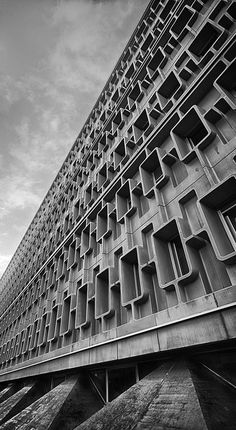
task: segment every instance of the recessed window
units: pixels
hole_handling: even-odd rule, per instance
[[[189,48],[190,52],[197,56],[197,57],[201,57],[206,54],[206,53],[212,46],[217,39],[219,35],[220,31],[216,27],[209,23],[207,23],[202,29],[192,43]]]
[[[179,236],[177,236],[171,240],[169,244],[170,246],[170,252],[173,263],[173,265],[175,268],[177,276],[179,277],[188,273],[188,266],[183,247]]]
[[[202,141],[207,134],[207,131],[203,124],[200,121],[199,124],[195,127],[194,128],[187,138],[188,141],[191,147],[194,148],[198,143]]]
[[[127,200],[127,210],[131,209],[132,206],[131,197],[128,197]]]
[[[222,212],[223,217],[228,231],[235,242],[236,242],[236,202],[235,202],[230,205],[224,210]]]

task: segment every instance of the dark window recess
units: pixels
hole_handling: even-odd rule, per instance
[[[164,21],[167,17],[171,11],[171,10],[174,6],[175,5],[175,1],[174,0],[170,0],[163,9],[163,10],[160,15],[160,18]]]
[[[216,30],[214,26],[209,23],[207,23],[204,27],[191,45],[189,49],[193,54],[199,57],[203,56],[210,48],[214,43],[218,37],[220,33]]]
[[[158,91],[158,93],[162,95],[163,97],[168,98],[172,97],[172,95],[176,92],[180,85],[180,83],[173,72],[170,73],[170,74],[165,80],[161,86]]]
[[[170,242],[170,250],[173,260],[178,277],[179,277],[188,273],[188,266],[183,247],[179,236],[174,237]]]
[[[225,2],[223,1],[219,1],[219,2],[213,10],[213,11],[210,16],[210,19],[214,21],[221,11],[225,6]]]
[[[108,374],[109,388],[109,401],[112,401],[114,399],[123,392],[125,391],[136,382],[136,376],[135,367],[130,367],[132,368],[127,368],[110,370]]]
[[[192,148],[204,139],[204,138],[207,134],[207,131],[203,124],[200,121],[192,130],[189,134],[187,138],[189,143]]]
[[[172,31],[176,34],[179,35],[183,30],[192,16],[192,11],[191,11],[185,7],[182,12],[179,16],[175,23],[172,27]]]
[[[234,19],[236,19],[236,4],[234,3],[228,8],[227,13]]]
[[[134,264],[133,267],[133,277],[135,284],[136,295],[138,296],[141,295],[141,287],[139,273],[138,265],[136,264]]]
[[[162,174],[162,170],[160,164],[153,170],[154,179],[155,178],[157,180],[161,177],[163,173]]]
[[[227,226],[235,242],[236,242],[236,202],[235,202],[226,209],[222,211],[223,216]]]
[[[156,71],[156,70],[160,65],[164,59],[165,57],[163,53],[159,47],[158,49],[149,63],[148,66],[151,70]]]
[[[217,80],[216,82],[223,88],[228,91],[235,96],[236,86],[236,77],[235,79],[236,73],[236,61],[235,59],[227,68]]]
[[[90,377],[92,381],[92,384],[95,385],[96,389],[105,401],[106,399],[106,380],[105,371],[101,370],[98,370],[90,373]]]
[[[141,285],[139,273],[139,263],[138,259],[137,248],[134,248],[127,254],[121,258],[122,283],[123,293],[123,300],[126,304],[137,298],[141,296]]]
[[[229,48],[225,54],[226,55],[224,55],[227,60],[230,61],[234,60],[235,59],[236,43],[235,41]]]
[[[134,124],[135,126],[141,130],[145,130],[148,126],[149,122],[148,123],[148,118],[146,112],[147,111],[143,111],[137,119],[135,123]]]
[[[127,200],[127,210],[130,210],[132,206],[131,197],[128,197]]]

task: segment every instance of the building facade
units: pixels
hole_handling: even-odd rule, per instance
[[[92,111],[27,231],[1,280],[0,307],[0,382],[59,371],[133,359],[195,348],[202,350],[230,348],[236,335],[235,299],[236,295],[236,92],[235,30],[236,6],[233,1],[199,0],[151,0]]]

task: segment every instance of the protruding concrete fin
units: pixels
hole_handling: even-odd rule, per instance
[[[12,394],[13,394],[14,390],[13,389],[13,384],[11,384],[9,385],[0,392],[0,403],[4,401]]]
[[[175,364],[168,374],[167,374],[159,391],[150,404],[144,416],[134,429],[137,430],[153,430],[154,428],[160,430],[172,430],[176,429],[187,430],[191,429],[198,430],[207,430],[207,428],[201,409],[195,389],[190,371],[184,362],[180,362]]]
[[[174,363],[169,362],[163,365],[162,365],[146,377],[140,381],[104,407],[90,418],[75,429],[76,430],[127,430],[133,428],[141,420],[147,409],[151,401],[157,396],[159,391],[166,376]]]
[[[24,398],[32,388],[35,385],[32,383],[22,388],[3,402],[0,405],[0,423],[4,422],[5,421],[16,413],[18,412],[17,408]]]
[[[71,377],[62,383],[58,385],[53,389],[47,393],[11,419],[1,426],[1,430],[43,430],[50,429],[54,420],[55,420],[61,408],[77,382],[77,377]]]

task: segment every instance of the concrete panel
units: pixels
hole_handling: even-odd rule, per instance
[[[150,333],[145,333],[125,339],[118,341],[118,359],[128,358],[144,354],[148,354],[158,352],[160,348],[158,343],[157,332],[148,332]]]
[[[234,284],[232,287],[225,288],[224,290],[218,291],[214,293],[216,299],[218,304],[218,306],[223,306],[227,304],[234,303],[236,303],[236,289]]]
[[[215,313],[216,314],[207,315],[182,322],[182,323],[172,325],[161,328],[158,331],[158,337],[161,351],[167,350],[200,344],[217,341],[226,340],[228,337],[223,323],[220,315]]]
[[[228,336],[228,338],[236,338],[236,306],[235,308],[231,308],[227,310],[221,312],[221,313],[225,326]]]
[[[117,349],[117,342],[116,342],[105,345],[99,346],[95,348],[90,349],[89,354],[89,363],[92,364],[100,363],[110,361],[117,360],[118,356]]]
[[[117,330],[117,336],[124,336],[128,334],[135,333],[139,331],[144,330],[151,327],[154,327],[156,324],[154,315],[150,315],[143,318],[134,320],[129,322],[130,323],[122,325],[118,327],[117,326],[116,332]]]
[[[117,337],[117,333],[116,329],[112,329],[105,332],[94,336],[90,338],[89,360],[90,365],[91,364],[108,361],[117,360],[117,342],[113,342]]]

